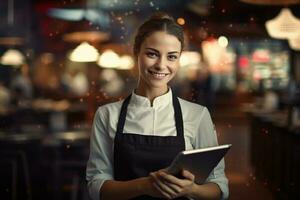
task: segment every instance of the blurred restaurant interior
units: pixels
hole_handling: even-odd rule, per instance
[[[86,187],[85,174],[86,162],[88,158],[90,129],[97,106],[122,99],[134,89],[138,72],[131,49],[136,27],[154,11],[165,11],[171,14],[184,29],[186,45],[180,60],[180,69],[175,79],[171,84],[173,90],[182,98],[207,106],[214,122],[220,144],[231,143],[233,147],[226,156],[226,174],[229,180],[230,199],[300,199],[299,187],[300,167],[300,1],[296,0],[0,0],[0,185],[0,199],[56,199],[89,200]]]

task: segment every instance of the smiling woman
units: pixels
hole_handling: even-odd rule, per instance
[[[138,61],[138,65],[140,73],[138,85],[136,92],[137,94],[144,95],[148,93],[148,97],[150,100],[157,95],[161,95],[167,92],[168,88],[167,83],[175,76],[177,71],[179,67],[179,57],[181,53],[181,44],[179,40],[174,36],[162,31],[154,33],[147,37],[141,46],[141,50],[137,56]]]
[[[217,138],[210,115],[206,107],[186,101],[175,96],[168,84],[176,74],[179,67],[179,61],[184,44],[182,27],[166,14],[155,14],[140,26],[136,35],[133,49],[139,72],[139,79],[136,89],[124,100],[99,107],[95,115],[90,142],[90,156],[87,165],[86,177],[88,182],[88,187],[91,198],[95,200],[104,199],[139,199],[143,200],[164,199],[224,199],[228,197],[228,182],[224,172],[224,160],[222,160],[207,179],[205,183],[201,185],[195,183],[193,174],[188,171],[183,170],[180,178],[167,173],[166,169],[179,151],[195,149],[218,145]]]

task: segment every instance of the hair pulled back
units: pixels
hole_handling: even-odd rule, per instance
[[[158,12],[154,14],[147,20],[138,28],[137,33],[134,40],[133,51],[134,55],[137,56],[140,51],[141,46],[145,39],[150,35],[155,32],[159,31],[163,31],[169,34],[174,36],[180,41],[181,45],[181,50],[183,49],[184,45],[184,33],[182,27],[174,21],[174,19],[166,13],[162,12]]]

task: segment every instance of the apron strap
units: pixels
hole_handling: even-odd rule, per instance
[[[184,128],[183,121],[182,112],[181,108],[180,103],[177,97],[174,93],[172,93],[173,99],[173,105],[175,118],[175,122],[177,134],[177,137],[182,137],[183,139],[184,135]]]
[[[124,101],[122,105],[119,117],[117,128],[117,133],[116,131],[117,135],[119,133],[123,133],[123,130],[125,123],[127,111],[127,108],[131,98],[131,93]]]

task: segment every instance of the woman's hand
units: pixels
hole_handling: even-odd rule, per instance
[[[183,179],[180,179],[172,175],[167,173],[166,170],[160,170],[156,172],[152,172],[150,175],[154,191],[153,195],[151,196],[161,197],[169,199],[171,199],[183,196],[188,196],[191,192],[194,186],[195,186],[194,179],[195,181],[195,176],[187,170],[183,170],[182,173]]]

